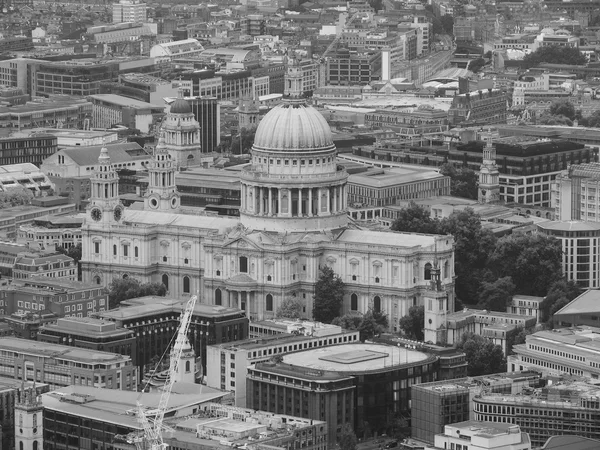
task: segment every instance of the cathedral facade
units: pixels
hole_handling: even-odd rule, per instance
[[[93,193],[83,229],[82,265],[84,281],[107,285],[115,278],[135,278],[143,282],[163,282],[167,287],[169,296],[181,299],[199,291],[199,302],[235,307],[245,310],[251,319],[260,320],[273,317],[284,299],[293,296],[302,302],[306,317],[312,317],[314,286],[319,277],[319,267],[330,266],[345,284],[343,313],[354,311],[364,313],[370,308],[386,312],[390,320],[390,329],[396,329],[400,318],[414,305],[424,305],[436,269],[447,298],[447,308],[454,310],[454,242],[452,236],[442,236],[374,231],[362,229],[348,219],[347,212],[347,173],[336,161],[336,151],[329,126],[320,113],[305,103],[299,96],[300,82],[296,77],[288,77],[286,84],[287,95],[284,103],[274,108],[263,118],[256,132],[251,161],[241,172],[242,201],[239,218],[202,215],[181,209],[173,175],[179,163],[173,160],[174,149],[158,145],[154,163],[149,168],[150,183],[143,208],[124,208],[118,203],[116,180],[107,152],[101,152],[99,168],[92,179]],[[180,138],[173,134],[171,142]]]

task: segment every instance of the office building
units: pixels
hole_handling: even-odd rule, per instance
[[[481,90],[474,92],[462,93],[454,96],[448,114],[449,121],[452,126],[487,126],[493,124],[501,124],[506,123],[507,111],[507,100],[506,93],[497,89],[489,89],[485,91]]]
[[[46,174],[32,163],[19,163],[0,166],[0,189],[4,192],[9,191],[13,188],[24,188],[30,191],[34,197],[47,196],[54,186]],[[22,144],[22,142],[14,142],[13,145],[17,145]],[[26,151],[31,149],[24,149]]]
[[[162,105],[165,98],[173,97],[177,97],[177,87],[172,85],[175,83],[158,77],[143,73],[127,73],[120,75],[118,83],[113,81],[101,83],[100,88],[100,94],[114,94],[157,105]]]
[[[118,327],[117,323],[107,320],[88,317],[83,318],[73,317],[66,317],[41,325],[38,330],[37,341],[70,346],[98,351],[102,351],[129,356],[133,364],[137,366],[136,358],[137,354],[136,350],[137,340],[134,330]]]
[[[211,153],[215,151],[220,143],[221,126],[220,119],[220,105],[215,97],[194,97],[185,99],[189,104],[194,115],[195,120],[199,123],[201,132],[200,139],[200,146],[202,153]]]
[[[162,119],[164,112],[164,106],[160,105],[156,105],[113,94],[98,94],[88,97],[93,106],[92,111],[92,126],[99,128],[110,128],[116,125],[122,125],[131,129],[136,129],[145,134],[153,132],[156,123]]]
[[[18,137],[4,138],[0,139],[0,166],[4,166],[1,171],[5,173],[15,171],[15,169],[19,169],[18,164],[23,169],[28,166],[28,174],[32,171],[37,172],[37,167],[30,166],[40,166],[43,160],[55,153],[58,149],[56,136],[42,134],[28,137]],[[12,169],[5,166],[13,166]]]
[[[339,49],[328,58],[326,64],[326,85],[367,85],[373,81],[381,80],[381,52],[367,52],[361,53],[344,49]]]
[[[473,421],[466,421],[444,426],[444,432],[435,436],[434,446],[425,446],[426,450],[450,449],[463,450],[490,450],[494,449],[513,450],[531,450],[532,446],[528,434],[521,431],[519,425],[500,423]]]
[[[87,317],[94,313],[108,308],[108,296],[105,288],[76,281],[46,277],[33,277],[25,279],[19,279],[9,284],[0,286],[0,314],[9,315],[13,313],[50,314],[56,317]]]
[[[81,244],[81,233],[80,229],[84,219],[78,214],[62,214],[60,215],[50,215],[34,219],[31,224],[20,226],[17,235],[17,242],[23,244],[31,243],[42,249],[52,249],[61,247],[68,248]]]
[[[150,50],[150,57],[160,63],[171,62],[178,59],[192,59],[199,60],[204,48],[198,40],[194,39],[185,39],[155,44]]]
[[[53,389],[73,385],[91,386],[104,388],[108,390],[137,390],[136,368],[133,364],[130,357],[113,353],[87,350],[66,346],[10,337],[1,337],[0,342],[0,353],[2,357],[0,364],[0,375],[17,379],[46,383]]]
[[[145,297],[123,301],[118,308],[100,312],[95,316],[105,321],[115,322],[117,329],[131,330],[135,333],[136,341],[136,354],[132,358],[138,366],[141,374],[153,358],[161,356],[170,346],[172,337],[177,327],[180,314],[185,303],[181,301],[160,297]],[[190,343],[201,362],[201,374],[205,375],[207,371],[207,346],[236,341],[245,339],[248,335],[248,320],[239,309],[202,304],[197,301],[190,326]]]
[[[424,168],[406,166],[388,169],[370,168],[366,171],[352,174],[348,178],[348,203],[353,206],[359,204],[363,206],[376,207],[395,205],[400,200],[424,198],[428,198],[446,195],[450,195],[450,177],[442,175],[438,171]]]
[[[474,419],[473,408],[473,398],[483,390],[499,393],[500,395],[519,394],[525,389],[539,386],[542,374],[532,371],[487,375],[483,376],[454,379],[419,384],[411,386],[411,437],[420,441],[431,444],[435,443],[435,436],[443,432],[446,425],[462,422]]]
[[[21,226],[30,224],[37,218],[53,214],[70,213],[76,211],[76,205],[65,198],[57,197],[43,197],[35,198],[31,201],[31,205],[24,205],[4,208],[0,217],[0,236],[10,240],[15,240]]]
[[[120,0],[119,3],[115,3],[112,5],[113,19],[113,23],[121,23],[125,22],[142,23],[147,21],[146,3],[142,2],[139,0]]]
[[[514,354],[507,358],[508,371],[534,370],[547,374],[556,375],[567,374],[596,379],[600,376],[600,352],[597,348],[597,340],[600,339],[600,335],[595,328],[584,326],[539,331],[526,337],[526,342],[513,347]]]
[[[84,127],[87,119],[91,118],[92,106],[88,101],[81,99],[74,99],[73,97],[64,95],[58,95],[51,98],[37,98],[24,104],[12,106],[0,106],[0,127],[13,129],[19,131],[26,129],[45,127],[80,128]],[[28,139],[47,139],[46,135],[51,133],[40,133],[41,137],[35,136],[29,136]],[[36,145],[45,146],[51,144],[42,142]],[[11,153],[7,147],[6,154]]]
[[[63,280],[77,281],[77,263],[70,257],[53,249],[47,250],[37,250],[31,249],[31,250],[17,254],[14,264],[13,271],[13,278],[16,280],[27,279],[37,277],[59,278]]]
[[[546,222],[537,224],[537,232],[558,239],[561,243],[563,253],[562,260],[563,274],[567,280],[573,281],[583,288],[595,288],[600,287],[600,267],[594,261],[600,253],[600,222],[586,222],[566,220]]]
[[[425,134],[439,133],[448,130],[448,112],[441,109],[436,109],[428,105],[421,105],[417,107],[411,107],[399,110],[397,109],[379,109],[373,112],[367,112],[365,115],[365,126],[393,130],[400,135],[406,138],[419,136]]]
[[[297,351],[283,356],[283,363],[269,362],[259,363],[248,368],[246,401],[247,407],[279,413],[293,414],[301,417],[327,421],[329,428],[329,440],[335,443],[345,423],[351,425],[358,436],[362,436],[368,426],[374,432],[381,432],[392,421],[400,415],[408,415],[410,408],[410,385],[436,380],[438,368],[437,358],[421,352],[395,346],[353,343]]]
[[[555,183],[552,184],[552,207],[555,209],[557,220],[580,220],[590,222],[600,222],[600,181],[600,163],[591,161],[583,164],[573,164],[556,176]]]
[[[523,295],[517,294],[512,297],[511,302],[507,306],[506,312],[515,315],[531,317],[535,317],[538,322],[541,322],[541,307],[545,297]]]
[[[288,333],[256,339],[248,339],[225,344],[207,346],[207,385],[214,388],[230,391],[234,397],[234,401],[237,406],[246,406],[246,368],[260,362],[265,362],[278,355],[295,352],[300,350],[338,344],[359,342],[359,331],[346,332],[339,327],[307,323],[305,328],[299,321],[298,326],[305,330],[304,335],[298,331],[293,335]]]
[[[600,439],[600,415],[598,411],[598,399],[600,392],[597,385],[585,379],[576,380],[566,378],[540,388],[525,390],[519,393],[509,394],[488,392],[484,389],[474,397],[474,419],[480,421],[519,425],[523,431],[529,434],[532,446],[537,447],[542,446],[552,435],[574,435],[594,439]]]

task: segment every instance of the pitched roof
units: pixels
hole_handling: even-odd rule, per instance
[[[600,291],[594,290],[588,290],[577,297],[565,306],[555,313],[555,315],[567,315],[587,313],[593,313],[597,312],[600,313]]]
[[[97,145],[95,146],[80,147],[65,149],[61,149],[60,152],[72,159],[74,162],[80,166],[91,166],[96,165],[103,145]],[[142,150],[138,143],[130,143],[108,144],[106,146],[112,164],[117,163],[128,162],[148,158],[150,155],[142,156],[131,156],[130,152]]]

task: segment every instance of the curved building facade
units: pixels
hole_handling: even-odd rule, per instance
[[[438,357],[402,347],[369,343],[339,345],[307,350],[284,355],[281,363],[261,363],[248,368],[246,407],[274,412],[292,412],[303,417],[328,421],[330,442],[335,442],[345,424],[350,423],[358,436],[372,432],[385,433],[396,419],[410,416],[410,389],[412,385],[436,380],[438,371]]]

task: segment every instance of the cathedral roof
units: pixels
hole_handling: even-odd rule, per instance
[[[192,111],[191,107],[187,101],[185,99],[181,98],[177,98],[173,104],[171,106],[169,112],[172,114],[187,114],[192,113]]]
[[[332,134],[329,126],[325,119],[316,109],[303,103],[290,103],[279,104],[266,114],[260,123],[255,134],[254,147],[259,149],[281,151],[303,151],[329,148],[333,146]]]

